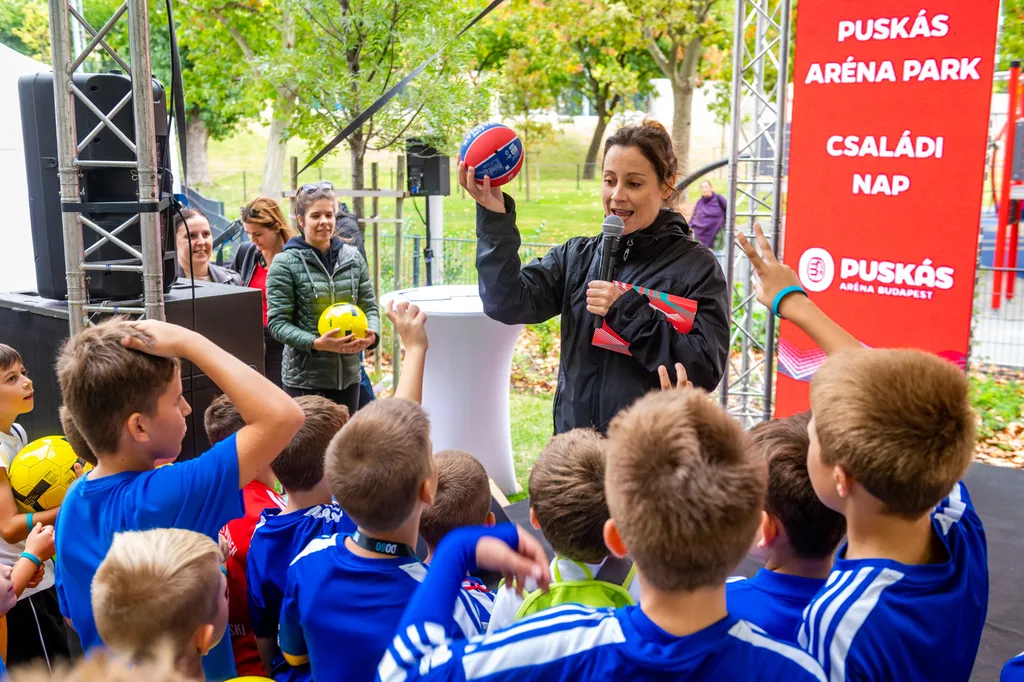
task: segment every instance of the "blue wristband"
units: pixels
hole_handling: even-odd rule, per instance
[[[32,554],[26,551],[20,554],[20,558],[25,558],[29,560],[37,566],[37,568],[42,567],[42,562],[39,558]]]
[[[772,303],[771,309],[773,314],[781,318],[782,317],[779,311],[779,307],[782,301],[789,295],[795,293],[800,293],[807,297],[807,291],[801,286],[792,285],[784,288],[777,293]]]
[[[29,512],[26,518],[27,527],[30,532],[34,527],[34,513]]]

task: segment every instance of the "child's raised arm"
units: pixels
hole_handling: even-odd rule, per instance
[[[236,439],[239,473],[239,488],[243,487],[263,472],[291,440],[304,421],[303,411],[293,399],[258,372],[201,335],[179,326],[151,320],[134,323],[145,335],[126,335],[123,342],[127,348],[165,357],[182,357],[192,362],[216,384],[231,400],[246,424],[237,434]]]
[[[797,288],[802,292],[787,294],[778,304],[778,314],[794,324],[808,335],[827,355],[845,349],[864,347],[856,339],[819,309],[803,291],[798,276],[791,268],[777,260],[759,224],[755,224],[754,231],[761,255],[743,234],[738,234],[737,239],[750,261],[761,281],[756,286],[757,301],[771,310],[777,296],[786,289]]]
[[[416,305],[403,300],[397,303],[389,299],[385,312],[405,346],[405,355],[401,363],[400,380],[394,392],[394,397],[404,398],[418,403],[422,403],[423,377],[428,341],[424,326],[427,316]],[[397,364],[399,358],[392,360]]]

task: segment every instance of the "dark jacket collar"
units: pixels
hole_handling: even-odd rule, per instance
[[[294,250],[310,250],[321,261],[328,273],[332,272],[335,266],[341,260],[341,253],[345,244],[340,238],[333,236],[326,254],[307,242],[302,235],[291,238],[284,246],[283,251]]]
[[[644,259],[666,250],[671,244],[681,239],[692,239],[691,231],[684,217],[678,212],[668,209],[662,209],[651,225],[639,231],[624,236],[620,239],[619,250],[619,260],[623,260]],[[625,252],[628,247],[629,251],[628,257]]]

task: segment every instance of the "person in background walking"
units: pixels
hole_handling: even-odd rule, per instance
[[[244,230],[250,241],[241,244],[232,262],[231,268],[240,274],[243,286],[261,290],[265,356],[265,376],[278,386],[282,386],[282,359],[284,346],[271,335],[267,327],[268,309],[266,290],[267,274],[275,256],[281,253],[286,242],[295,235],[277,202],[270,197],[260,196],[248,203],[241,211],[241,218]]]
[[[725,223],[727,215],[727,201],[722,195],[715,193],[709,181],[704,181],[699,184],[701,195],[696,203],[689,223],[696,239],[708,248],[712,248]]]

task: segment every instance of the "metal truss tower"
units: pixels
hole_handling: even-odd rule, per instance
[[[728,210],[726,226],[726,275],[732,294],[730,338],[731,353],[719,391],[720,401],[746,428],[771,417],[775,343],[775,319],[755,299],[753,271],[746,256],[735,244],[736,234],[741,231],[753,239],[753,225],[759,222],[777,254],[781,243],[786,130],[786,100],[789,65],[791,0],[736,0],[734,37]]]
[[[149,319],[164,320],[158,178],[147,0],[125,0],[99,29],[95,29],[68,0],[49,0],[49,9],[59,173],[70,328],[72,335],[84,329],[91,313],[121,313],[143,315]],[[137,183],[137,201],[124,205],[125,219],[118,227],[108,231],[81,213],[89,205],[82,201],[79,184],[80,170],[97,168],[131,168]],[[73,82],[73,75],[97,47],[106,51],[131,78],[132,90],[108,112],[101,111]],[[119,303],[116,307],[89,303],[86,282],[88,271],[112,271],[137,272],[143,278],[143,299]],[[136,156],[135,161],[95,160],[80,159],[80,154],[106,128]],[[130,65],[106,42],[105,37],[126,13],[128,24]],[[133,261],[126,263],[85,262],[85,257],[109,241],[126,252]],[[75,106],[86,106],[101,122],[79,141],[75,127]],[[134,142],[112,122],[113,117],[130,104],[134,114],[135,138]],[[72,21],[92,38],[77,55],[72,50]],[[140,226],[141,244],[137,249],[116,236],[137,222]],[[85,250],[83,244],[83,226],[97,232],[102,238]]]

